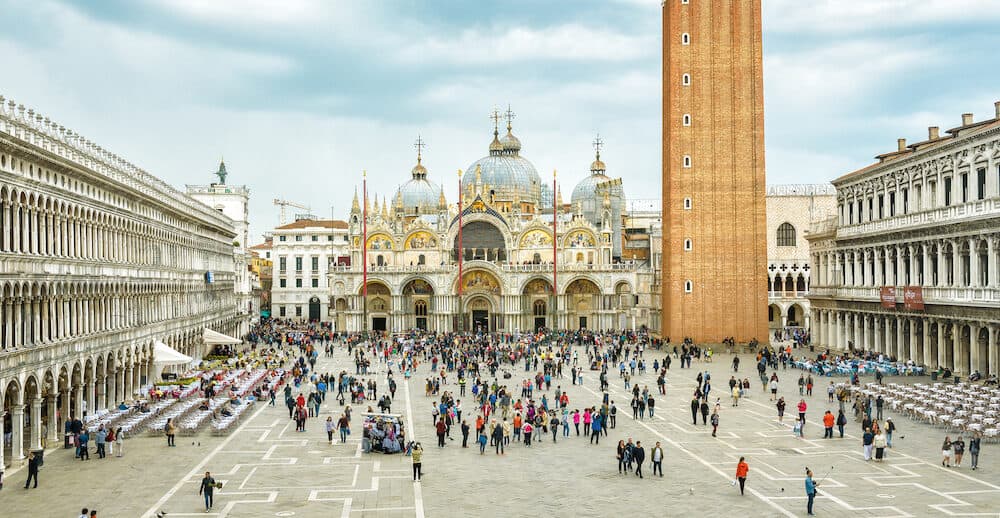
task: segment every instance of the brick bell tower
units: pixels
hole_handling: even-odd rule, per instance
[[[766,238],[761,0],[664,0],[662,10],[663,57],[662,138],[663,264],[661,334],[676,343],[688,336],[697,343],[717,343],[730,336],[741,342],[754,338],[768,343],[767,311]]]

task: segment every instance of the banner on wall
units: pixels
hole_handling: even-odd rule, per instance
[[[906,286],[904,289],[904,307],[908,310],[924,310],[924,303],[922,295],[922,286]]]
[[[881,305],[883,308],[894,309],[896,305],[896,288],[892,286],[882,286],[880,292]]]

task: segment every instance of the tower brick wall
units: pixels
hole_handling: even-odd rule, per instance
[[[767,342],[767,278],[761,14],[761,0],[690,1],[666,0],[663,5],[663,150],[663,239],[662,334],[676,342],[687,336],[698,342],[714,343],[732,335],[738,342],[754,338]],[[685,250],[685,240],[690,240],[691,250]],[[690,124],[685,126],[685,115],[690,115]],[[685,208],[686,199],[690,197],[690,209]]]

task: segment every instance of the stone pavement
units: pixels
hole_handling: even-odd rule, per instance
[[[724,511],[743,516],[804,516],[803,468],[811,466],[819,479],[833,466],[816,502],[816,514],[831,516],[1000,516],[1000,470],[995,469],[996,444],[984,444],[980,471],[941,468],[939,462],[940,443],[947,431],[891,414],[899,428],[886,462],[878,464],[862,461],[858,424],[851,419],[846,439],[822,439],[821,415],[828,407],[836,412],[836,403],[826,403],[825,380],[818,379],[814,396],[805,398],[809,406],[805,439],[793,438],[790,425],[798,398],[798,370],[779,371],[780,391],[788,403],[785,424],[778,424],[773,404],[761,389],[750,357],[744,354],[740,374],[751,379],[751,396],[732,409],[725,391],[731,370],[731,356],[717,355],[714,363],[694,363],[694,369],[679,369],[675,361],[668,375],[667,397],[657,395],[656,416],[633,421],[627,393],[616,371],[611,372],[611,397],[619,407],[618,426],[596,446],[574,433],[568,439],[548,435],[528,448],[512,443],[503,456],[461,448],[457,426],[446,448],[436,448],[430,413],[432,399],[424,396],[422,383],[430,368],[423,365],[410,382],[400,384],[393,410],[408,415],[408,427],[425,446],[423,482],[412,483],[409,456],[360,454],[360,436],[352,436],[346,445],[328,445],[322,422],[327,415],[339,416],[340,406],[329,398],[320,420],[310,419],[305,433],[296,433],[284,406],[255,408],[238,431],[229,437],[178,438],[177,448],[166,448],[163,437],[138,437],[126,441],[126,457],[74,462],[71,450],[48,451],[38,490],[23,490],[24,471],[8,474],[0,502],[3,516],[75,516],[82,507],[97,508],[101,516],[142,517],[162,509],[170,516],[196,515],[246,517],[280,516],[405,517],[491,516],[509,512],[545,516],[602,516],[613,510],[636,516]],[[712,372],[713,398],[722,398],[720,435],[711,438],[710,426],[691,425],[689,404],[698,368]],[[632,437],[647,448],[646,478],[618,474],[614,456],[617,440]],[[571,385],[568,377],[554,381],[568,391],[571,409],[599,404],[596,372],[584,372],[585,385]],[[205,469],[223,483],[212,513],[205,514],[196,488]],[[745,454],[751,468],[745,497],[731,483],[737,458]],[[648,450],[659,440],[665,449],[664,478],[653,477]],[[340,372],[350,361],[340,350],[334,359],[321,358],[318,371]],[[633,379],[656,393],[655,374],[650,371]],[[463,399],[464,417],[472,424],[476,417],[470,394]],[[519,364],[508,383],[516,393],[525,373]],[[379,375],[380,392],[388,387]]]

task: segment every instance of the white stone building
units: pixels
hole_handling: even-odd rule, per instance
[[[271,317],[327,322],[331,320],[330,303],[329,273],[331,264],[350,264],[347,222],[336,220],[299,219],[294,222],[274,228],[269,255],[273,263],[271,293]]]
[[[1000,102],[996,103],[995,117],[976,122],[971,114],[963,114],[961,124],[941,135],[937,127],[929,128],[927,139],[909,145],[901,138],[896,151],[877,156],[876,163],[836,179],[838,209],[835,217],[813,227],[809,235],[815,277],[811,294],[814,342],[836,349],[853,347],[882,352],[932,367],[943,366],[964,374],[978,369],[982,374],[998,372],[997,340],[1000,329],[1000,155]]]
[[[260,302],[260,279],[249,267],[251,259],[249,248],[249,189],[245,186],[226,184],[228,173],[224,161],[220,161],[218,169],[215,174],[219,180],[208,185],[186,185],[187,194],[192,198],[227,216],[233,221],[236,237],[232,244],[233,250],[234,270],[236,274],[234,285],[236,310],[243,317],[237,336],[242,336],[249,332],[250,325],[259,320]]]
[[[810,330],[810,307],[808,297],[813,271],[810,259],[809,248],[805,235],[813,222],[824,220],[836,212],[836,190],[831,184],[813,184],[809,185],[792,184],[768,186],[766,203],[768,270],[768,311],[769,327],[771,331],[781,330],[783,335],[796,329]]]
[[[232,221],[109,151],[31,110],[0,97],[0,354],[0,436],[9,429],[13,441],[1,454],[4,465],[23,458],[26,450],[39,450],[43,439],[58,441],[66,417],[105,408],[131,397],[143,385],[151,381],[154,343],[161,342],[196,358],[205,353],[201,338],[205,327],[232,335],[240,323],[234,309],[232,242],[235,237]]]

